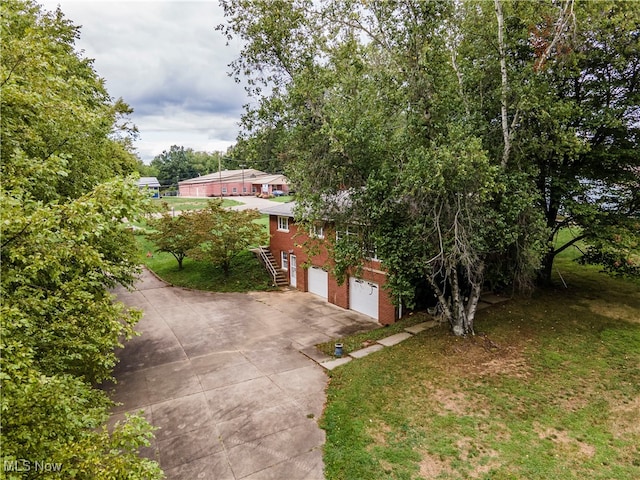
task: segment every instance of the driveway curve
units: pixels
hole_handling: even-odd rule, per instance
[[[130,341],[118,354],[120,362],[114,371],[117,385],[105,385],[113,400],[120,403],[113,411],[112,422],[122,419],[126,412],[143,411],[148,420],[157,428],[155,441],[143,454],[159,461],[168,479],[211,479],[220,480],[295,479],[323,480],[322,446],[326,438],[317,423],[323,410],[327,377],[323,369],[301,352],[318,343],[359,331],[369,330],[379,325],[368,317],[330,305],[311,294],[290,290],[275,292],[233,293],[215,293],[194,291],[169,286],[145,271],[133,292],[122,289],[115,292],[121,302],[144,310],[144,315],[136,328],[141,334]]]
[[[229,207],[227,207],[231,210],[240,210],[255,209],[260,210],[278,205],[278,203],[271,200],[253,196],[234,196],[230,197],[224,197],[224,199],[233,200],[238,202],[242,202],[242,204]]]

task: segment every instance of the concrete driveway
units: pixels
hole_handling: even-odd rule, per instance
[[[234,196],[230,197],[224,197],[225,199],[234,200],[242,203],[242,205],[237,205],[228,208],[234,210],[240,210],[255,209],[260,210],[266,208],[277,206],[279,203],[274,201],[253,196]]]
[[[125,413],[142,410],[149,421],[158,428],[153,446],[143,453],[159,461],[169,479],[213,479],[217,480],[258,479],[323,480],[322,446],[326,437],[317,424],[323,410],[327,377],[323,369],[300,351],[312,352],[312,345],[354,332],[374,328],[379,325],[369,318],[331,305],[311,294],[293,291],[254,293],[213,293],[192,291],[168,286],[145,271],[134,293],[121,289],[116,292],[121,302],[144,309],[144,316],[136,328],[143,334],[129,342],[119,354],[120,361],[114,373],[119,383],[105,386],[115,401],[123,403],[114,409],[112,422],[123,418]]]

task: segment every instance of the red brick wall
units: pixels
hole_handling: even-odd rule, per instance
[[[339,306],[348,310],[349,304],[348,292],[349,288],[348,281],[345,281],[342,285],[338,285],[337,280],[331,275],[329,275],[328,286],[329,302]]]
[[[297,290],[308,291],[307,280],[307,269],[302,267],[308,260],[308,256],[300,245],[309,240],[307,235],[299,232],[296,224],[289,218],[289,232],[278,231],[278,223],[277,216],[271,214],[269,224],[271,237],[270,242],[270,250],[281,268],[281,251],[293,252],[297,259]],[[379,285],[379,317],[378,321],[382,324],[390,324],[396,321],[396,310],[387,291],[383,287],[386,282],[386,275],[383,271],[379,261],[371,261],[362,270],[358,276]],[[349,309],[349,284],[348,279],[342,285],[338,285],[337,280],[329,274],[328,289],[328,301],[343,308]],[[312,257],[311,264],[318,266],[323,266],[330,260],[325,248],[320,247],[319,254]],[[326,235],[333,235],[330,230]]]
[[[255,195],[261,193],[261,185],[257,184],[252,184],[249,179],[245,179],[244,185],[242,181],[234,182],[224,182],[221,184],[216,181],[194,184],[179,185],[179,192],[181,196],[190,197],[232,196],[241,195]],[[282,189],[285,193],[288,192],[288,185],[269,185],[269,193],[277,189]],[[243,192],[243,185],[246,190],[246,192]],[[226,187],[226,191],[222,190]],[[235,187],[236,191],[232,191]]]

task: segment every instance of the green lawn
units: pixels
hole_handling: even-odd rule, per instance
[[[204,208],[209,201],[214,200],[213,198],[194,198],[172,197],[161,197],[163,198],[153,200],[161,210],[165,210],[163,205],[165,202],[168,206],[167,210],[171,210],[172,207],[176,211],[196,210]],[[242,202],[228,199],[224,199],[222,205],[225,207],[233,206],[242,204]]]
[[[328,434],[325,449],[326,478],[330,480],[397,479],[623,479],[640,479],[640,283],[612,278],[598,272],[598,267],[583,267],[570,260],[576,255],[569,251],[559,257],[554,272],[558,286],[477,313],[476,336],[465,340],[451,336],[446,327],[430,329],[398,345],[350,363],[331,372],[326,411],[320,423]],[[558,280],[557,271],[562,272],[567,288]]]
[[[582,253],[586,247],[583,241],[578,241],[574,245],[569,247],[558,255],[559,258],[569,260],[573,260],[583,255]],[[574,238],[578,237],[583,232],[578,228],[574,227],[572,228],[565,228],[560,231],[556,240],[556,244],[559,246],[563,245]]]
[[[269,215],[265,214],[262,214],[258,219],[254,220],[254,222],[263,226],[266,236],[267,239],[269,235]]]
[[[274,197],[269,198],[269,200],[276,202],[284,203],[294,201],[295,199],[295,197],[291,195],[284,195],[286,196]]]
[[[136,236],[140,250],[140,261],[162,279],[174,285],[189,288],[208,291],[227,292],[236,292],[270,290],[272,281],[265,268],[255,257],[253,253],[247,251],[236,258],[230,277],[225,279],[222,270],[209,263],[194,261],[188,257],[184,259],[183,264],[184,268],[179,271],[177,262],[171,254],[155,252],[155,246],[143,235]],[[153,256],[148,256],[149,252]]]

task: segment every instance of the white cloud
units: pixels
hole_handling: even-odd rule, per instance
[[[247,101],[243,87],[227,75],[228,65],[239,54],[239,45],[226,46],[226,38],[214,28],[224,21],[222,9],[216,0],[198,1],[170,1],[166,0],[117,2],[113,1],[46,0],[39,2],[48,10],[53,10],[59,4],[64,14],[76,25],[81,25],[81,37],[77,44],[87,57],[95,59],[94,66],[98,74],[105,79],[108,91],[115,98],[121,97],[135,109],[132,119],[140,131],[140,140],[135,143],[140,157],[147,162],[174,144],[201,150],[223,150],[235,143],[242,107]]]

